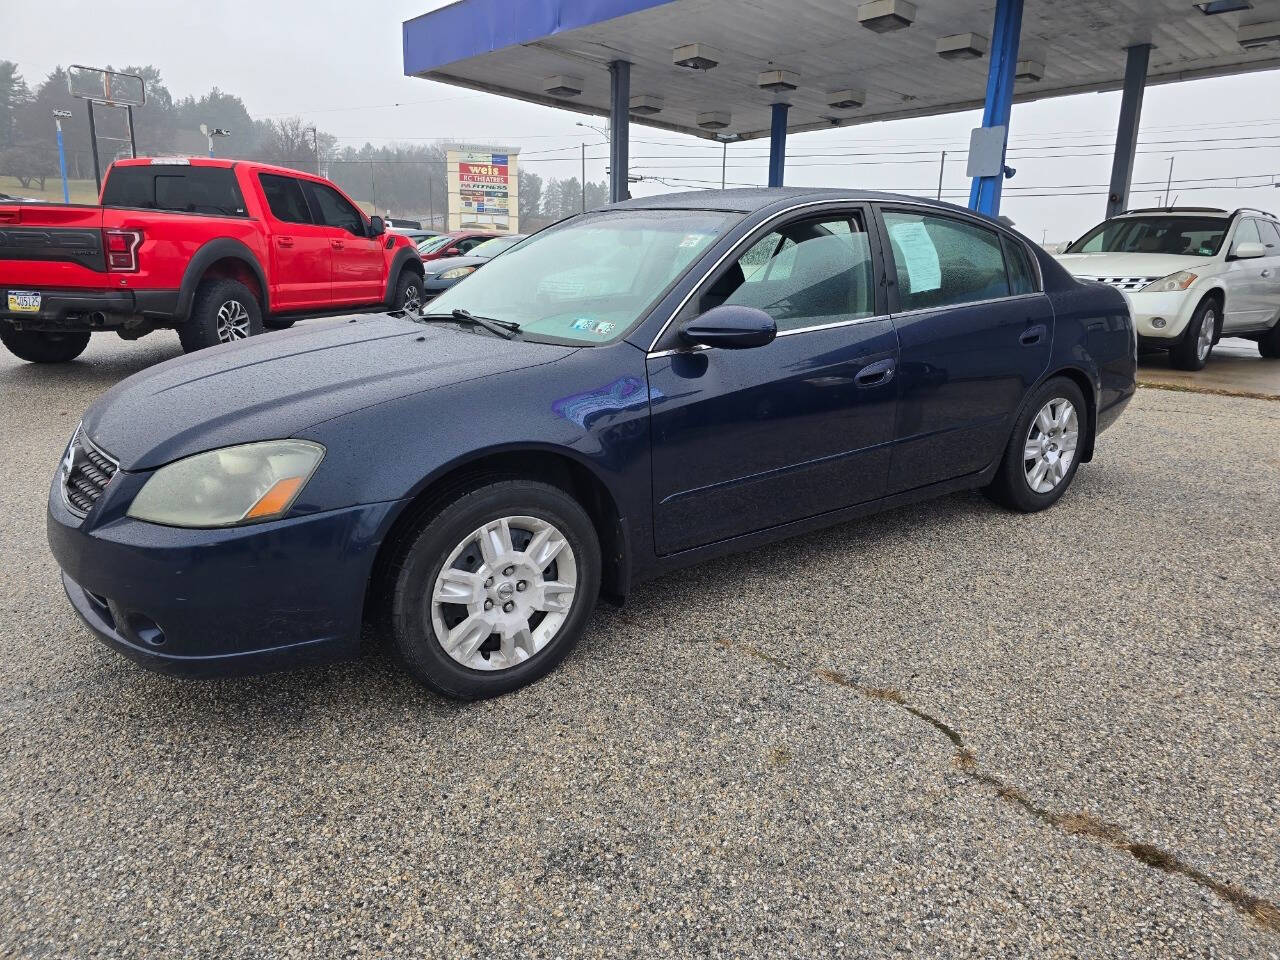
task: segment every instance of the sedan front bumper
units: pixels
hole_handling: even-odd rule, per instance
[[[98,637],[119,652],[150,668],[186,676],[215,676],[260,672],[344,658],[358,654],[364,600],[378,545],[398,503],[371,504],[239,528],[200,531],[161,526],[120,516],[95,525],[98,507],[82,522],[64,506],[56,478],[50,495],[47,525],[49,542],[73,608]]]

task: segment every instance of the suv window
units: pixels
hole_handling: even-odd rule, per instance
[[[1232,243],[1232,250],[1244,243],[1262,243],[1255,221],[1251,218],[1245,218],[1240,221],[1237,227]]]
[[[1010,283],[1000,239],[994,232],[981,227],[943,217],[901,212],[885,211],[884,218],[896,267],[900,309],[904,311],[925,309],[1010,296]]]
[[[727,303],[756,307],[772,315],[781,331],[872,316],[874,302],[869,242],[859,217],[843,217],[791,222],[765,235],[751,247],[715,281],[702,299],[702,310]]]
[[[1001,240],[1003,245],[1012,295],[1018,295],[1036,292],[1037,287],[1035,275],[1025,247],[1020,243],[1002,235]]]
[[[1270,221],[1260,219],[1255,221],[1263,242],[1267,247],[1271,255],[1280,255],[1280,231],[1277,230],[1276,224]]]
[[[326,184],[307,182],[316,203],[321,221],[326,225],[346,230],[357,236],[365,236],[364,220],[357,210],[334,189]]]
[[[272,215],[280,221],[291,223],[311,223],[311,218],[300,182],[295,178],[281,175],[261,174],[259,180]]]
[[[223,167],[200,167],[176,164],[158,165],[114,167],[108,176],[103,192],[102,206],[165,210],[178,212],[236,216],[248,215],[233,170]]]

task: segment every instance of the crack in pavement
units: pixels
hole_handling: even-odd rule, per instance
[[[1156,846],[1129,839],[1121,826],[1100,819],[1086,812],[1058,813],[1037,804],[1022,790],[979,768],[977,756],[965,743],[961,734],[948,724],[909,702],[902,692],[893,688],[864,685],[837,671],[815,667],[805,673],[823,682],[851,690],[868,699],[889,704],[928,724],[947,738],[954,748],[953,763],[970,781],[993,789],[998,798],[1027,812],[1041,822],[1071,836],[1085,837],[1129,854],[1145,866],[1186,878],[1208,890],[1267,932],[1280,934],[1280,907],[1233,884],[1218,879],[1191,865],[1176,854]],[[723,647],[737,649],[788,672],[797,672],[794,664],[750,645],[717,638],[716,642]]]
[[[1280,401],[1280,395],[1249,391],[1232,389],[1205,387],[1159,381],[1138,379],[1137,385],[1144,388],[1162,390],[1173,392],[1242,398],[1269,401]]]

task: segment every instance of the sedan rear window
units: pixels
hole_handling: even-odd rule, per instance
[[[116,166],[110,172],[103,190],[102,205],[106,207],[153,209],[177,212],[235,216],[247,216],[245,205],[233,172],[230,168],[151,164],[146,166]]]

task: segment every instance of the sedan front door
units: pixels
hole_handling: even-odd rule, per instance
[[[906,207],[884,206],[879,210],[894,275],[893,318],[901,349],[898,420],[888,492],[895,493],[978,472],[1002,454],[1013,421],[1028,390],[1048,368],[1054,329],[1052,305],[1040,289],[1038,272],[1024,243],[972,221]]]
[[[659,554],[670,554],[874,499],[884,493],[896,398],[897,343],[892,324],[878,307],[879,285],[866,211],[858,207],[788,221],[748,240],[742,254],[707,279],[647,359],[651,402],[654,537]],[[780,334],[766,346],[740,350],[688,348],[676,336],[681,322],[724,303],[758,307],[774,317]]]

